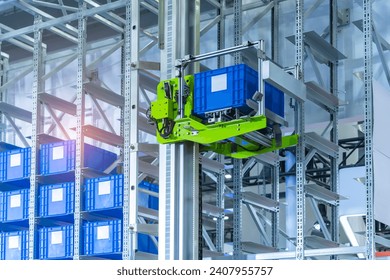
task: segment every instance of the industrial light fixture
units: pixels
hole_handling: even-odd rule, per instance
[[[223,220],[224,219],[225,220],[229,220],[229,217],[228,216],[224,216]],[[217,218],[215,217],[212,218],[214,219],[212,220],[217,221]]]
[[[364,125],[365,124],[360,123],[359,124],[353,125],[357,130],[363,133],[365,132]]]
[[[233,176],[229,173],[226,173],[225,175],[225,179],[231,179],[232,177]]]
[[[362,81],[364,80],[364,72],[362,71],[356,71],[358,72],[354,72],[353,75],[357,78]]]
[[[364,185],[365,185],[365,177],[358,177],[353,179],[360,183]]]

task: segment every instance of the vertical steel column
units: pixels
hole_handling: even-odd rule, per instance
[[[280,163],[278,159],[272,167],[271,166],[272,174],[272,188],[271,199],[275,200],[275,201],[279,202],[279,177]],[[279,211],[277,212],[272,213],[271,238],[272,246],[276,248],[278,247],[279,239]]]
[[[45,50],[42,44],[42,31],[36,25],[42,22],[41,16],[35,16],[34,21],[34,40],[33,63],[33,76],[32,99],[32,114],[31,149],[31,163],[29,205],[29,260],[34,259],[36,254],[36,249],[35,245],[37,240],[36,221],[36,215],[38,191],[38,179],[37,179],[39,152],[39,141],[38,134],[42,131],[41,118],[41,106],[38,99],[38,94],[44,90],[44,83],[42,79],[44,72],[44,60]]]
[[[234,0],[233,13],[234,19],[233,17],[234,31],[234,46],[237,46],[242,44],[242,0]],[[237,64],[241,63],[241,56],[242,56],[240,52],[236,52],[235,54],[234,52],[234,63]]]
[[[296,259],[304,259],[304,233],[305,211],[305,197],[304,193],[305,175],[305,142],[304,135],[305,131],[304,106],[303,102],[296,102],[295,123],[295,130],[299,136],[298,143],[296,147],[296,203],[297,225],[296,248]],[[304,47],[303,39],[304,21],[304,0],[296,0],[295,36],[296,48],[295,58],[297,70],[297,77],[304,82],[304,61],[303,57]]]
[[[123,213],[124,217],[123,228],[124,239],[123,250],[123,259],[135,259],[135,254],[137,247],[137,228],[138,206],[138,115],[139,111],[138,107],[139,101],[138,57],[139,47],[139,1],[133,0],[128,0],[126,6],[125,43],[124,47],[125,51],[124,56],[125,64],[124,75],[124,95],[125,99],[124,112],[124,159],[123,163],[124,169],[124,204]]]
[[[279,11],[280,9],[279,4],[279,0],[274,0],[274,7],[272,8],[271,21],[272,29],[271,27],[272,54],[272,58],[275,62],[279,62]],[[280,162],[278,159],[271,168],[272,172],[272,189],[271,198],[274,200],[279,202],[279,182]],[[279,212],[274,212],[276,213],[272,213],[272,225],[271,223],[272,237],[271,235],[272,246],[276,248],[278,247],[279,239],[279,224],[280,216]]]
[[[86,49],[87,35],[86,30],[87,18],[83,15],[86,8],[86,3],[81,0],[79,1],[78,16],[78,35],[77,58],[77,88],[75,105],[76,103],[76,147],[75,170],[75,199],[74,222],[74,254],[73,259],[78,260],[80,259],[82,239],[81,231],[82,227],[81,213],[82,205],[82,188],[84,179],[82,171],[84,160],[84,138],[82,130],[85,120],[85,99],[84,84],[86,77],[86,73],[85,69],[86,65]]]
[[[160,145],[160,163],[159,174],[160,179],[159,210],[159,259],[163,260],[184,259],[198,259],[199,255],[198,243],[199,239],[199,188],[199,145],[191,143],[170,145]],[[189,12],[199,12],[199,1],[192,1],[166,0],[164,5],[166,19],[164,48],[161,53],[162,79],[174,78],[175,60],[189,53],[196,54],[199,42],[199,34],[197,34],[196,20],[198,16]]]
[[[218,10],[218,14],[220,15],[220,20],[217,26],[217,49],[223,49],[225,46],[225,14],[224,10],[226,5],[226,0],[219,0],[221,6]],[[220,208],[225,209],[224,193],[225,177],[225,172],[224,170],[217,174],[216,199],[216,206]],[[216,248],[218,252],[224,252],[224,238],[225,224],[224,215],[223,215],[217,219],[216,224]],[[225,63],[225,57],[221,55],[218,59],[218,67],[220,68],[224,67]],[[218,162],[224,164],[225,158],[223,155],[218,155],[217,158]]]
[[[6,92],[7,91],[2,89],[2,86],[7,82],[8,70],[9,63],[8,61],[8,57],[3,56],[2,51],[2,43],[0,40],[0,101],[4,102],[5,100]],[[6,129],[5,127],[0,129],[0,141],[6,142]],[[0,112],[0,124],[3,125],[5,124],[4,115]],[[1,34],[1,28],[0,30],[0,36]]]
[[[219,0],[221,6],[219,10],[218,8],[218,13],[220,16],[220,20],[217,26],[217,49],[224,49],[225,47],[225,12],[226,0]],[[218,59],[218,67],[220,68],[224,67],[225,63],[225,56],[219,56]]]
[[[242,175],[242,160],[237,159],[233,159],[233,190],[234,194],[233,205],[233,259],[242,259],[242,242],[241,244],[242,238],[242,194],[243,188]]]
[[[375,259],[375,244],[374,237],[375,233],[374,212],[374,173],[373,150],[373,146],[372,142],[373,138],[373,99],[372,76],[373,71],[372,60],[372,2],[371,0],[363,0],[363,24],[364,46],[364,79],[365,99],[364,106],[365,104],[364,115],[365,139],[365,159],[366,175],[365,182],[367,194],[366,234],[366,259]]]
[[[338,15],[337,0],[330,0],[330,40],[331,45],[337,48],[337,27]],[[339,177],[338,158],[338,154],[336,158],[331,158],[331,190],[336,193],[339,193]],[[339,206],[333,206],[331,215],[332,240],[338,243],[339,241]],[[338,64],[339,63],[335,62],[330,65],[331,66],[330,73],[331,79],[330,83],[331,87],[331,93],[337,97],[338,95]],[[331,142],[338,144],[338,110],[331,113],[332,128],[331,135]],[[333,259],[337,258],[337,256],[332,256]]]
[[[233,189],[234,193],[233,208],[233,259],[240,259],[242,256],[242,195],[243,186],[242,177],[242,160],[238,159],[233,159]],[[233,9],[234,17],[234,45],[236,46],[241,44],[242,40],[242,0],[234,0],[234,5]],[[241,63],[242,57],[241,52],[236,52],[234,55],[234,63],[237,64]]]
[[[159,260],[172,260],[175,258],[174,249],[178,225],[175,220],[175,210],[176,194],[175,190],[176,180],[175,176],[171,172],[175,165],[174,145],[159,145],[159,241],[158,256]],[[159,16],[160,28],[163,24],[164,30],[158,34],[164,35],[164,38],[159,38],[161,51],[161,79],[169,79],[175,76],[174,70],[175,60],[176,46],[174,42],[174,32],[176,29],[176,17],[174,16],[175,10],[174,4],[175,0],[164,0],[159,4],[163,11],[159,11]]]
[[[189,142],[187,143],[179,144],[179,154],[178,152],[179,160],[178,172],[179,178],[178,182],[179,190],[179,205],[178,209],[179,223],[179,250],[178,259],[183,260],[195,260],[199,258],[199,221],[202,217],[199,213],[199,145]]]
[[[224,193],[225,177],[225,172],[226,171],[222,170],[221,171],[217,176],[216,197],[216,206],[222,209],[225,209]],[[216,223],[216,248],[218,252],[224,252],[224,215],[223,215],[219,217],[218,216]],[[217,158],[218,162],[224,164],[224,156],[222,155],[218,155]]]
[[[272,59],[276,62],[280,61],[279,60],[279,8],[280,10],[279,4],[279,0],[274,0],[274,6],[272,9],[271,20],[272,28],[271,32],[272,54]]]

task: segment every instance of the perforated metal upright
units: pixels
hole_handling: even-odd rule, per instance
[[[305,122],[304,102],[296,101],[295,104],[295,130],[299,137],[298,143],[296,147],[296,216],[297,222],[296,245],[296,259],[304,259],[304,234],[305,212],[305,196],[304,192],[305,178],[305,128],[304,130]],[[295,54],[295,58],[297,77],[295,77],[304,82],[304,62],[303,58],[304,46],[303,40],[304,20],[304,0],[296,0],[295,29],[295,41],[296,45]]]
[[[137,247],[137,238],[138,196],[138,126],[139,104],[139,81],[138,77],[139,61],[139,36],[140,24],[139,1],[133,1],[129,0],[126,4],[126,19],[124,34],[125,39],[123,63],[124,67],[124,81],[123,94],[125,102],[124,107],[123,135],[124,139],[123,157],[124,189],[123,228],[123,259],[135,259],[135,254]]]
[[[7,78],[9,63],[9,56],[5,53],[2,52],[2,43],[0,40],[0,101],[3,102],[5,101],[6,90],[3,90],[3,85],[7,83],[8,77]],[[1,128],[0,131],[0,141],[5,141],[6,137],[5,128]],[[3,124],[4,122],[3,118],[3,114],[4,113],[0,112],[0,123]],[[1,31],[0,29],[0,33],[1,35]]]
[[[330,42],[333,47],[337,48],[337,37],[338,11],[337,0],[331,0],[329,5],[330,11]],[[339,157],[337,153],[337,157],[331,158],[330,164],[331,172],[330,171],[331,181],[331,191],[337,194],[339,193]],[[340,236],[339,215],[339,209],[338,205],[332,207],[331,218],[331,227],[332,240],[337,243],[339,243]],[[338,145],[339,135],[339,122],[338,124],[339,116],[338,117],[339,111],[337,107],[336,110],[330,112],[330,120],[332,124],[331,137],[331,141],[337,145]],[[330,78],[331,76],[330,84],[331,92],[334,96],[338,97],[338,61],[330,64]],[[333,256],[332,258],[337,260],[337,256]]]
[[[81,232],[82,226],[81,214],[82,206],[82,189],[84,178],[82,171],[84,159],[84,137],[82,129],[85,121],[85,94],[84,83],[86,79],[86,61],[87,23],[87,19],[84,13],[86,8],[86,3],[83,1],[79,1],[78,16],[78,34],[77,57],[77,88],[75,106],[76,104],[76,147],[75,170],[75,196],[74,219],[74,253],[73,260],[79,260],[82,250],[82,236]]]
[[[226,0],[219,0],[220,7],[218,9],[218,14],[220,17],[217,27],[217,48],[222,50],[225,46],[225,14]],[[221,209],[225,209],[225,195],[224,197],[225,189],[225,170],[221,170],[220,174],[217,174],[216,199],[216,206]],[[215,246],[217,251],[222,253],[224,252],[225,230],[225,224],[224,215],[217,218],[216,225],[216,239]],[[218,67],[220,68],[224,67],[225,63],[225,57],[221,56],[222,57],[218,57]],[[218,162],[225,164],[225,157],[222,155],[218,155],[217,158]]]
[[[372,28],[373,24],[372,19],[372,0],[363,0],[363,24],[364,46],[364,112],[365,156],[365,165],[366,169],[365,180],[367,205],[366,224],[366,259],[375,259],[375,243],[374,239],[375,233],[374,208],[374,173],[373,150],[373,92],[372,77],[373,79],[372,52]]]
[[[234,194],[233,205],[233,255],[234,259],[242,259],[242,193],[243,189],[242,174],[242,159],[233,159],[233,190]],[[242,0],[234,0],[233,7],[234,36],[234,45],[236,46],[241,45],[242,41]],[[236,52],[234,55],[234,64],[239,64],[242,60],[242,56],[240,52]]]
[[[44,90],[44,83],[42,79],[44,72],[44,57],[46,53],[46,49],[43,47],[42,40],[42,30],[38,26],[42,21],[41,16],[37,15],[34,19],[34,40],[33,63],[33,76],[32,99],[32,117],[31,150],[31,163],[30,186],[29,215],[29,258],[30,260],[35,258],[37,240],[36,215],[38,192],[38,176],[39,140],[38,136],[42,129],[41,105],[38,100],[38,94]]]

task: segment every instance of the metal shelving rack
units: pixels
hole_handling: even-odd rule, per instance
[[[59,140],[43,133],[43,104],[65,137],[70,137],[60,122],[65,113],[76,117],[76,167],[74,172],[75,182],[74,239],[74,260],[85,258],[82,254],[82,238],[81,231],[84,214],[82,208],[82,190],[84,179],[105,175],[123,162],[124,186],[123,228],[124,226],[123,259],[154,258],[147,254],[136,254],[136,234],[140,232],[148,234],[155,233],[154,225],[145,224],[145,219],[157,220],[157,212],[142,208],[140,214],[137,206],[138,182],[148,177],[157,179],[157,159],[151,163],[140,160],[138,152],[155,153],[158,145],[139,143],[139,130],[154,134],[153,130],[146,125],[146,119],[142,115],[143,109],[139,107],[139,90],[146,88],[150,91],[154,91],[158,80],[146,70],[140,78],[140,70],[151,68],[139,59],[139,54],[147,52],[157,41],[153,35],[148,34],[152,40],[145,49],[139,51],[140,25],[140,3],[136,1],[116,1],[102,5],[92,1],[78,1],[78,8],[53,4],[57,8],[73,12],[58,18],[49,17],[45,12],[36,7],[22,1],[17,5],[35,16],[34,24],[23,29],[15,30],[2,26],[1,29],[12,33],[5,33],[1,39],[21,46],[33,53],[33,73],[32,112],[21,110],[19,114],[12,114],[11,116],[27,121],[32,124],[31,146],[31,164],[29,218],[29,259],[36,259],[37,221],[37,194],[40,181],[38,161],[39,145],[48,141]],[[83,168],[83,146],[85,137],[122,149],[122,155],[104,174]],[[92,82],[90,75],[96,66],[122,46],[123,82],[121,96]],[[90,17],[110,27],[123,36],[106,52],[87,66],[85,56],[94,43],[87,42],[87,21]],[[47,78],[60,71],[76,59],[77,62],[77,73],[76,96],[74,103],[66,101],[55,96],[45,93],[44,85]],[[45,73],[45,64],[47,60],[46,46],[43,42],[42,33],[47,29],[77,44],[75,53],[67,54],[63,62],[49,73]],[[89,95],[110,131],[85,124],[85,97]],[[121,128],[121,135],[117,135],[104,114],[97,100],[122,108]],[[8,56],[2,53],[2,86],[6,83]],[[121,8],[125,11],[124,18],[110,11]],[[60,110],[63,115],[59,118],[53,113],[53,109]],[[77,29],[66,22],[77,22]],[[30,40],[26,34],[34,33],[34,38]],[[13,107],[5,107],[9,111],[15,108]],[[145,80],[150,83],[145,88]],[[150,191],[149,195],[158,196]],[[2,110],[2,115],[9,112]],[[50,127],[49,133],[54,130]],[[24,42],[30,42],[32,46]],[[113,38],[121,37],[117,35]]]
[[[4,101],[7,87],[19,79],[8,80],[7,73],[9,69],[8,55],[2,52],[2,42],[6,41],[32,53],[33,68],[26,67],[20,77],[32,70],[34,78],[32,97],[32,111],[20,110],[16,111],[14,107],[0,107],[2,121],[15,118],[31,123],[32,172],[30,182],[29,229],[30,245],[29,258],[34,259],[34,241],[36,237],[36,206],[38,178],[37,154],[39,145],[44,139],[41,131],[43,104],[62,109],[66,113],[76,116],[77,153],[75,174],[76,190],[76,204],[74,217],[75,235],[75,259],[80,259],[80,232],[82,217],[80,194],[84,176],[93,176],[81,166],[84,137],[90,137],[121,148],[121,156],[117,163],[123,160],[124,187],[124,236],[123,259],[136,259],[135,233],[140,232],[150,233],[156,231],[155,225],[140,225],[140,216],[147,216],[137,208],[138,181],[148,175],[160,180],[159,259],[195,259],[200,257],[198,237],[203,230],[199,228],[200,210],[205,214],[209,208],[199,206],[199,173],[203,172],[216,183],[216,208],[213,212],[216,218],[216,243],[208,239],[209,248],[219,253],[223,251],[225,224],[224,215],[226,186],[224,164],[229,160],[218,155],[218,164],[214,167],[216,155],[206,154],[199,158],[198,145],[186,144],[159,146],[159,176],[157,176],[157,159],[150,163],[139,161],[139,151],[156,152],[156,146],[139,143],[139,131],[152,131],[140,117],[144,112],[139,105],[140,93],[144,95],[142,80],[146,63],[140,62],[140,56],[158,43],[161,50],[161,79],[174,78],[176,58],[198,53],[202,36],[216,24],[218,37],[217,49],[223,49],[227,43],[225,17],[234,16],[234,45],[242,44],[242,12],[263,8],[263,15],[272,12],[272,57],[277,63],[280,50],[278,37],[279,21],[279,6],[284,0],[264,1],[243,5],[240,0],[229,1],[225,0],[183,1],[176,0],[154,1],[135,1],[127,0],[109,1],[103,4],[90,0],[78,1],[79,6],[69,6],[54,2],[50,5],[62,13],[56,17],[48,15],[33,1],[16,1],[14,6],[35,15],[34,24],[15,30],[1,23],[0,28],[1,77],[0,100]],[[243,255],[241,219],[243,182],[241,174],[259,164],[271,167],[272,199],[279,203],[279,158],[277,154],[270,157],[260,157],[244,163],[235,162],[233,171],[235,200],[234,205],[234,258],[260,259],[291,258],[303,259],[320,256],[331,256],[336,259],[339,254],[354,254],[365,252],[368,259],[374,258],[375,243],[374,238],[372,145],[372,54],[373,29],[372,20],[372,0],[363,0],[364,69],[365,95],[365,152],[367,196],[366,247],[347,247],[307,249],[304,231],[307,198],[313,206],[326,196],[332,210],[332,228],[324,234],[328,242],[338,243],[337,203],[332,202],[338,200],[338,153],[335,145],[338,141],[338,113],[334,101],[329,95],[337,96],[337,59],[329,61],[331,76],[330,93],[312,83],[306,84],[310,91],[317,92],[317,99],[306,101],[320,103],[329,111],[331,132],[328,139],[311,134],[305,134],[304,115],[305,106],[302,101],[295,104],[296,116],[295,127],[301,137],[296,150],[297,224],[296,251]],[[95,66],[118,48],[122,47],[122,95],[99,89],[93,98],[103,101],[111,100],[111,105],[119,105],[122,109],[122,122],[120,135],[85,125],[84,120],[86,91],[92,96],[95,89],[86,79],[91,67],[86,64],[85,58],[89,45],[86,40],[89,17],[109,27],[120,35],[108,52],[92,64]],[[74,103],[62,101],[43,94],[45,79],[59,71],[77,58],[77,95]],[[50,73],[44,73],[44,65],[48,57],[42,34],[46,29],[77,45],[76,54],[68,54],[64,61]],[[312,35],[304,32],[304,0],[297,0],[295,8],[295,50],[296,78],[303,81],[305,52],[310,60],[312,46],[305,40]],[[307,163],[318,154],[330,157],[330,191],[307,184]],[[141,8],[151,10],[153,17],[159,15],[159,37],[147,33],[152,42],[140,50],[140,36],[146,34],[140,27]],[[217,10],[218,17],[200,31],[200,6],[204,1]],[[336,0],[329,0],[330,10],[330,45],[336,48],[338,12]],[[286,238],[279,226],[279,212],[275,211],[268,223],[271,227],[271,246],[277,248],[279,236]],[[187,15],[190,11],[194,12],[194,24],[195,36],[191,37],[185,29],[189,24]],[[184,244],[183,236],[190,232],[192,242]],[[261,218],[257,224],[268,221],[254,210],[254,217]],[[27,143],[15,124],[14,132]],[[225,65],[224,58],[218,58],[218,68]],[[191,197],[191,203],[182,204],[185,196]],[[191,218],[183,218],[184,211],[191,213]],[[149,79],[153,85],[157,82],[150,74]],[[55,121],[60,128],[62,116]],[[7,139],[4,131],[1,136],[2,141]],[[320,224],[324,222],[316,212]],[[206,240],[208,231],[203,231]],[[199,161],[203,167],[199,171]],[[78,23],[72,26],[69,22]]]

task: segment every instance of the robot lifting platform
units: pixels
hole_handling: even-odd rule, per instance
[[[196,56],[187,56],[177,62],[178,77],[160,82],[157,88],[157,98],[151,105],[148,118],[156,125],[158,143],[167,144],[189,141],[202,144],[202,149],[214,152],[235,158],[246,158],[296,145],[298,141],[298,135],[282,136],[280,127],[288,124],[284,119],[284,95],[286,94],[300,102],[304,102],[306,98],[306,86],[272,62],[266,59],[263,49],[263,41],[257,41],[214,52]],[[185,69],[188,64],[219,56],[249,50],[254,50],[257,57],[257,71],[244,64],[236,65],[185,76]]]

